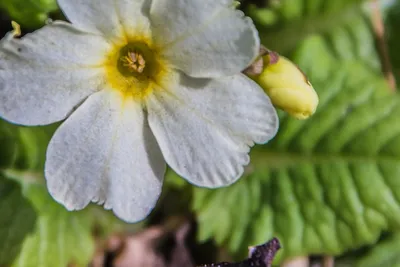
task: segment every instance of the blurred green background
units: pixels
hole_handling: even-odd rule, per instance
[[[276,265],[287,266],[294,259],[303,258],[318,262],[322,258],[334,257],[336,266],[400,266],[400,99],[390,75],[400,80],[400,1],[324,0],[242,0],[240,8],[256,22],[263,45],[293,60],[307,75],[320,97],[320,103],[316,115],[305,121],[300,121],[280,112],[280,129],[275,139],[267,145],[254,147],[251,153],[251,162],[244,175],[236,184],[222,189],[210,190],[193,187],[170,171],[167,176],[162,197],[152,215],[140,224],[126,225],[96,205],[79,212],[68,212],[48,195],[42,174],[47,144],[57,125],[42,127],[19,127],[0,120],[0,266],[86,266],[95,259],[95,252],[112,233],[130,235],[154,225],[164,224],[177,217],[190,222],[192,229],[186,245],[196,264],[246,258],[247,246],[263,243],[275,236],[281,240],[283,247],[276,260]],[[21,24],[24,33],[30,32],[44,25],[48,19],[64,19],[54,0],[0,0],[0,32],[3,37],[11,28],[11,19]],[[382,38],[378,29],[383,26],[386,35]]]

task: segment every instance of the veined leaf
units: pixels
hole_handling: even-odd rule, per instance
[[[400,95],[390,95],[385,82],[367,67],[356,63],[334,64],[325,76],[321,67],[306,60],[307,54],[304,53],[296,59],[309,71],[311,80],[319,93],[320,105],[316,114],[308,121],[299,121],[282,114],[280,129],[275,139],[267,146],[253,149],[247,174],[232,186],[218,190],[194,189],[193,209],[197,213],[200,226],[199,236],[201,240],[213,238],[220,244],[224,244],[233,252],[239,251],[249,244],[257,244],[276,236],[283,242],[283,258],[313,254],[323,254],[338,255],[345,251],[375,242],[383,231],[397,230],[400,226],[400,125],[398,121],[400,114]]]
[[[0,266],[2,266],[10,264],[20,252],[23,242],[27,235],[33,231],[36,220],[36,213],[30,202],[23,197],[20,186],[17,182],[4,178],[0,173]]]

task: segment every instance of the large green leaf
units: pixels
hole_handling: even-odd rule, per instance
[[[379,63],[369,25],[360,8],[359,1],[332,1],[283,0],[281,6],[275,10],[278,17],[276,25],[260,29],[266,45],[270,47],[267,36],[283,46],[276,46],[276,50],[287,51],[298,45],[294,54],[295,60],[309,76],[320,97],[320,105],[314,117],[307,121],[299,121],[281,114],[281,123],[278,135],[267,147],[253,150],[251,163],[245,176],[236,185],[218,190],[195,189],[193,207],[198,216],[200,224],[199,236],[201,240],[213,238],[220,244],[224,244],[233,252],[242,251],[244,246],[263,242],[274,235],[280,237],[284,247],[282,257],[286,258],[300,255],[319,254],[329,254],[338,255],[345,251],[375,242],[383,231],[398,229],[400,222],[398,199],[400,195],[400,182],[396,182],[400,173],[400,139],[395,140],[400,132],[400,126],[395,126],[396,119],[400,114],[399,97],[388,96],[389,91],[385,82],[381,77]],[[317,26],[311,28],[309,23]]]
[[[197,213],[200,225],[200,240],[214,238],[220,244],[224,244],[233,252],[239,251],[249,244],[257,244],[276,236],[281,239],[283,246],[283,258],[313,254],[327,254],[338,255],[345,251],[375,242],[383,231],[400,229],[400,125],[398,121],[400,114],[400,96],[390,95],[386,83],[369,68],[355,62],[332,63],[332,68],[325,74],[323,68],[308,59],[309,55],[304,52],[299,54],[297,60],[309,73],[312,81],[320,96],[320,103],[317,113],[308,121],[301,121],[282,115],[280,129],[276,138],[267,146],[253,150],[251,163],[247,170],[247,174],[237,183],[229,187],[217,190],[195,189],[194,194],[193,209]],[[327,58],[327,55],[321,52],[318,56]],[[311,47],[318,39],[308,43]]]
[[[21,249],[24,240],[29,233],[33,231],[36,220],[36,213],[30,202],[24,198],[21,192],[21,188],[17,182],[4,178],[0,173],[0,266],[6,265],[11,263],[19,253]]]
[[[47,192],[45,185],[41,184],[41,178],[29,173],[12,173],[8,172],[8,175],[22,182],[23,194],[32,204],[36,211],[37,217],[33,233],[28,236],[24,241],[20,253],[11,266],[20,267],[34,267],[39,266],[43,267],[66,266],[70,264],[74,264],[74,266],[87,266],[93,255],[94,249],[94,241],[91,233],[93,222],[89,210],[78,212],[69,212],[62,206],[54,201]],[[11,227],[9,230],[18,230]]]

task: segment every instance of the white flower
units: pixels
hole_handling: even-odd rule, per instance
[[[133,222],[145,218],[154,206],[160,194],[166,164],[194,185],[206,187],[218,187],[231,184],[241,176],[244,165],[249,163],[248,149],[256,143],[267,143],[275,134],[279,125],[276,112],[269,99],[258,85],[240,73],[258,55],[259,39],[252,21],[235,9],[232,0],[59,0],[59,5],[71,23],[54,22],[20,39],[14,39],[11,33],[0,42],[0,114],[7,120],[22,125],[43,125],[67,119],[57,130],[48,147],[45,174],[50,194],[70,210],[82,209],[92,201],[103,205],[125,221]]]

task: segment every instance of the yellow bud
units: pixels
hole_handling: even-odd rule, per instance
[[[296,65],[286,58],[281,56],[274,52],[269,52],[263,56],[263,69],[259,75],[248,75],[253,79],[261,86],[270,98],[273,104],[277,107],[285,111],[296,118],[301,119],[305,119],[313,115],[316,110],[319,101],[317,93],[315,91],[305,75]]]

